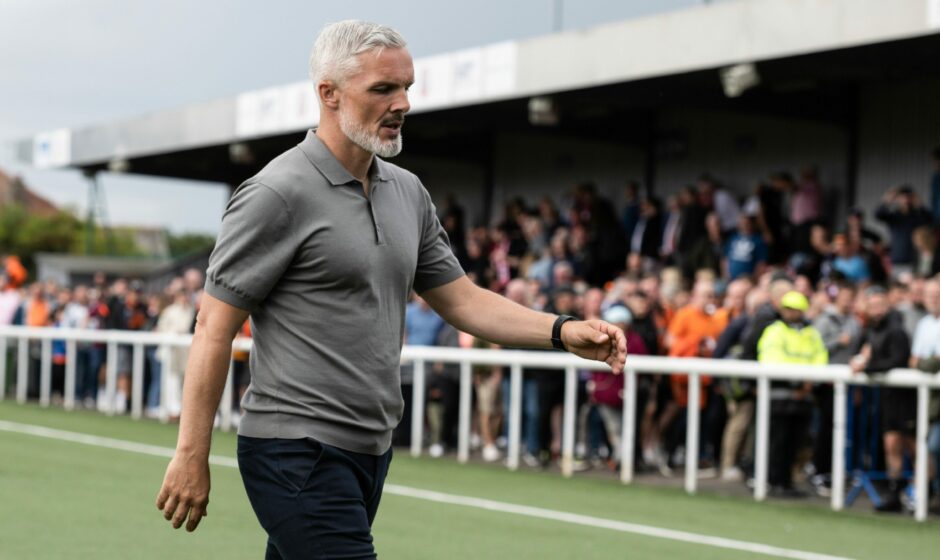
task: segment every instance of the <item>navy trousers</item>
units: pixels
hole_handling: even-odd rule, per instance
[[[265,560],[338,559],[376,559],[371,529],[378,507],[392,455],[391,449],[379,456],[351,452],[311,439],[267,439],[238,436],[238,456],[239,468],[248,497],[260,523],[269,536]]]

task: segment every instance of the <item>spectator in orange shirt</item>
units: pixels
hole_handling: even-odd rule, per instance
[[[237,349],[233,351],[233,373],[236,390],[233,396],[233,409],[237,411],[236,422],[240,421],[240,416],[241,410],[240,403],[250,383],[250,352],[246,350]],[[250,320],[246,320],[243,324],[237,336],[248,339],[252,336],[251,331]]]
[[[29,289],[30,297],[23,302],[23,316],[25,320],[25,325],[29,327],[46,327],[50,325],[51,306],[44,292],[42,284],[34,282]],[[27,384],[27,394],[30,399],[38,398],[40,389],[40,342],[32,339],[29,343],[29,374]]]
[[[702,279],[695,282],[689,303],[677,311],[669,324],[666,337],[666,343],[669,357],[711,357],[716,345],[717,339],[728,323],[729,312],[718,308],[714,281]],[[673,398],[660,419],[660,433],[665,434],[679,413],[688,407],[688,377],[684,375],[672,375],[670,379]],[[703,409],[707,402],[708,391],[711,381],[710,377],[702,376],[699,405],[699,410]],[[667,448],[675,448],[681,439],[685,423],[681,422],[668,440],[673,442]]]

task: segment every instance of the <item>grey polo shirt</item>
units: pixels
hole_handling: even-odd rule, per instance
[[[302,143],[277,157],[235,191],[223,216],[221,231],[207,270],[206,292],[212,296],[250,312],[254,344],[250,359],[252,381],[242,402],[244,414],[239,426],[240,435],[263,438],[315,438],[325,443],[355,452],[381,454],[390,446],[392,429],[398,424],[404,407],[398,377],[406,301],[412,288],[419,292],[451,282],[463,275],[436,214],[429,195],[415,175],[376,157],[370,171],[370,196],[366,198],[361,184],[339,162],[311,130]]]

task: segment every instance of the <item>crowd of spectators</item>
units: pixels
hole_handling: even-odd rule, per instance
[[[202,271],[191,269],[171,281],[163,291],[146,293],[140,281],[119,278],[109,281],[103,273],[96,274],[90,285],[62,286],[53,281],[25,283],[25,272],[14,257],[7,257],[0,294],[0,325],[102,330],[109,329],[177,334],[192,334],[204,279]],[[133,362],[132,345],[118,344],[113,366],[116,373],[113,395],[107,395],[108,352],[106,343],[78,342],[76,346],[75,406],[109,412],[123,413],[128,411],[131,392]],[[186,348],[144,346],[144,380],[142,390],[146,416],[157,417],[162,393],[169,418],[178,418],[181,406],[182,380],[188,353]],[[51,397],[56,403],[64,400],[66,349],[65,340],[53,340],[51,347]],[[27,398],[38,399],[40,390],[41,344],[30,340],[28,356]],[[236,367],[247,358],[236,354],[234,358]],[[248,386],[245,374],[239,376],[242,386]],[[13,351],[3,359],[14,360]]]
[[[910,185],[889,188],[872,214],[888,236],[875,232],[862,209],[852,208],[837,223],[815,169],[808,166],[797,174],[776,171],[758,184],[749,196],[737,197],[709,174],[662,201],[632,182],[625,186],[625,206],[619,210],[589,182],[574,186],[566,208],[545,197],[533,205],[522,199],[510,200],[495,227],[467,226],[464,211],[451,199],[438,210],[456,255],[474,281],[531,308],[616,323],[626,329],[630,354],[756,360],[763,363],[850,364],[853,370],[878,375],[894,368],[915,367],[935,374],[940,368],[940,207],[926,207]],[[773,495],[792,497],[829,493],[832,447],[832,384],[773,382],[771,394],[770,486]],[[748,379],[703,379],[699,407],[701,425],[700,474],[730,481],[752,482],[754,445],[755,387]],[[913,463],[916,401],[913,388],[853,388],[853,414],[876,422],[877,453],[852,455],[852,467],[885,473],[886,481],[877,509],[895,512],[912,505],[906,483]],[[639,469],[669,475],[684,463],[688,381],[683,375],[640,375],[638,385],[636,461]],[[603,372],[579,372],[577,467],[617,469],[624,378]],[[522,390],[524,462],[534,467],[546,466],[559,458],[564,383],[560,370],[525,370]],[[477,408],[472,439],[485,461],[500,460],[507,433],[509,372],[502,368],[479,368],[473,373]],[[440,420],[429,425],[432,457],[456,446],[457,373],[430,367],[429,407],[441,407]],[[489,346],[467,335],[452,336],[451,329],[417,298],[406,314],[407,341],[415,344]],[[940,400],[932,399],[931,473],[940,457]],[[940,204],[940,155],[937,151],[931,198]],[[407,411],[396,441],[408,443],[410,415]],[[402,388],[407,401],[411,394],[410,377],[405,365]]]
[[[887,230],[887,239],[872,229],[863,210],[853,209],[837,224],[815,169],[772,173],[743,198],[731,193],[709,174],[662,201],[632,182],[625,186],[625,205],[619,210],[590,183],[575,185],[564,208],[545,197],[533,205],[522,199],[510,200],[495,227],[468,225],[462,208],[451,198],[440,208],[440,217],[457,258],[473,281],[530,308],[615,323],[626,331],[630,354],[756,360],[763,363],[848,364],[856,371],[878,374],[899,366],[940,371],[940,153],[936,151],[931,208],[924,205],[910,185],[888,189],[872,216]],[[98,275],[90,286],[61,287],[52,282],[25,284],[22,270],[8,260],[0,300],[0,324],[192,333],[203,282],[203,273],[191,269],[159,293],[145,294],[138,283]],[[771,394],[770,484],[773,495],[800,497],[810,490],[826,495],[831,471],[832,387],[828,384],[773,382]],[[747,379],[703,379],[698,408],[702,428],[699,455],[700,473],[730,482],[749,482],[753,469],[755,385]],[[854,468],[885,471],[887,482],[879,510],[901,511],[913,453],[915,396],[913,389],[854,389],[852,414],[880,419],[877,454],[853,456]],[[669,476],[683,464],[689,381],[682,375],[640,375],[637,390],[636,468]],[[619,466],[624,377],[601,371],[579,372],[576,467],[614,470]],[[522,460],[531,467],[546,467],[560,456],[564,381],[558,370],[526,369],[522,386]],[[473,446],[487,462],[501,460],[506,443],[509,391],[508,369],[477,366],[473,371]],[[117,354],[115,400],[105,399],[106,348],[101,344],[79,344],[75,400],[84,407],[125,412],[131,387],[131,347],[120,345]],[[427,385],[427,415],[430,455],[437,457],[456,447],[459,367],[431,363]],[[171,416],[178,415],[186,351],[146,348],[144,395],[148,414],[156,415],[162,392]],[[490,344],[454,330],[416,295],[406,312],[406,344],[491,348]],[[408,364],[401,371],[406,409],[394,441],[403,446],[410,439],[412,372]],[[932,400],[930,445],[933,474],[940,454],[940,400]],[[53,393],[62,398],[65,344],[53,343]],[[249,383],[247,353],[234,352],[238,396]],[[38,396],[39,346],[31,344],[29,396]]]

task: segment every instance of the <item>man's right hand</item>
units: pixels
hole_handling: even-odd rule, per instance
[[[239,309],[204,292],[196,321],[196,326],[185,374],[178,440],[175,454],[166,471],[162,487],[157,497],[156,505],[177,530],[186,522],[186,531],[194,531],[202,518],[206,516],[210,483],[208,460],[213,422],[227,376],[232,352],[232,341],[248,316],[248,311]]]
[[[156,501],[156,507],[163,512],[164,518],[172,523],[174,529],[179,529],[186,520],[186,530],[190,532],[194,531],[203,517],[207,516],[207,507],[210,488],[210,473],[207,459],[200,459],[186,456],[177,451],[167,468],[164,480]]]

